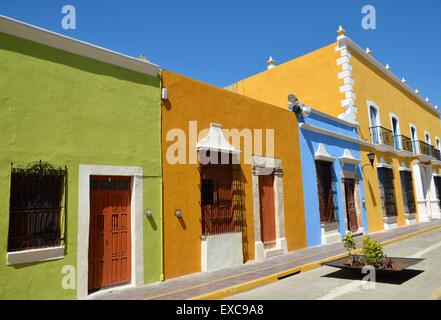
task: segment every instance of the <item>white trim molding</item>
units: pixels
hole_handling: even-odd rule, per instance
[[[352,76],[352,66],[350,62],[351,54],[348,47],[340,44],[336,47],[336,51],[340,53],[340,57],[337,58],[336,62],[337,66],[341,67],[341,72],[338,73],[338,79],[343,80],[343,85],[340,86],[339,91],[340,93],[344,94],[344,98],[341,101],[341,105],[346,111],[337,117],[353,124],[358,125],[357,118],[356,95],[354,89],[354,80]]]
[[[383,157],[380,157],[380,158],[377,165],[375,166],[378,168],[382,168],[393,169],[393,165],[386,162]]]
[[[256,155],[252,157],[253,169],[252,181],[253,199],[254,234],[255,248],[255,259],[259,260],[272,255],[275,253],[285,254],[288,252],[285,234],[284,202],[282,161],[279,159],[264,157]],[[271,173],[274,172],[274,186],[276,226],[276,243],[274,248],[266,248],[261,240],[261,228],[260,199],[259,176],[261,174],[268,174],[268,171],[261,169],[269,169]]]
[[[337,159],[328,153],[324,144],[320,142],[315,153],[314,158],[316,160],[329,162],[333,162]]]
[[[127,69],[152,76],[157,76],[160,70],[158,66],[147,61],[135,58],[110,50],[82,41],[41,28],[1,15],[0,16],[0,31],[13,36],[25,39],[58,49],[75,54],[121,67]]]
[[[199,151],[206,150],[204,151],[209,151],[209,150],[217,152],[229,153],[236,154],[240,154],[240,151],[236,150],[227,140],[224,135],[222,131],[222,125],[213,123],[210,126],[209,132],[207,136],[203,138],[197,143],[196,148]]]
[[[78,219],[77,269],[77,299],[86,298],[88,294],[88,260],[89,238],[90,208],[90,176],[96,175],[113,176],[128,176],[132,177],[131,190],[131,242],[132,246],[131,259],[131,285],[136,286],[144,284],[143,228],[143,171],[142,167],[111,166],[103,165],[83,165],[79,164]]]
[[[7,252],[6,263],[8,265],[15,265],[35,262],[39,262],[55,260],[63,259],[65,255],[65,246],[58,246],[56,247],[42,248],[25,250],[13,252]]]
[[[344,149],[344,153],[343,154],[339,159],[342,164],[346,164],[357,165],[362,162],[361,161],[360,159],[356,159],[352,154],[349,149]]]

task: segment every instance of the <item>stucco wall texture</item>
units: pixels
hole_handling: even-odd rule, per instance
[[[270,69],[249,77],[240,81],[229,87],[229,89],[243,95],[278,106],[285,109],[287,105],[286,97],[290,94],[295,94],[301,102],[314,108],[332,115],[337,116],[345,111],[341,106],[341,99],[345,96],[339,92],[340,81],[337,76],[340,71],[336,63],[337,53],[335,50],[336,42],[310,53],[276,66],[276,68]]]
[[[206,84],[193,80],[169,71],[162,71],[163,86],[168,89],[169,95],[168,100],[162,103],[162,135],[164,194],[164,267],[166,279],[201,271],[201,216],[199,183],[200,178],[197,164],[169,164],[165,155],[169,147],[177,141],[166,141],[168,131],[176,128],[182,129],[188,138],[189,130],[189,121],[197,121],[198,130],[209,128],[211,122],[221,124],[223,129],[274,129],[275,158],[282,159],[285,221],[285,233],[289,251],[306,247],[305,221],[303,203],[303,192],[298,137],[298,123],[294,114],[286,110],[261,102]],[[252,166],[243,163],[243,146],[233,144],[235,148],[242,151],[241,158],[242,181],[245,189],[245,212],[246,222],[244,230],[244,257],[246,261],[254,259],[254,248],[252,174]],[[177,219],[174,212],[178,209],[183,210],[183,219]],[[187,152],[196,150],[194,144],[189,146],[187,140]],[[265,146],[260,155],[265,156]],[[264,135],[263,146],[266,142]]]
[[[76,290],[66,290],[61,288],[62,267],[66,265],[76,266],[77,236],[78,176],[79,164],[141,166],[144,171],[144,206],[153,209],[153,224],[144,218],[144,266],[146,283],[159,280],[162,272],[161,209],[160,98],[159,77],[152,77],[89,59],[8,35],[0,33],[0,234],[0,258],[5,259],[7,248],[11,164],[20,165],[41,160],[57,166],[67,166],[68,171],[66,220],[66,250],[64,259],[23,265],[7,266],[6,260],[0,261],[0,297],[14,299],[62,299],[76,298]]]
[[[360,125],[359,133],[362,140],[371,141],[368,105],[368,101],[374,102],[379,109],[380,125],[392,131],[391,114],[397,115],[399,122],[400,135],[411,137],[409,124],[416,125],[418,139],[424,141],[424,132],[429,131],[431,139],[431,144],[435,146],[435,137],[441,138],[441,129],[439,116],[425,107],[413,97],[376,70],[364,59],[357,54],[351,51],[352,75],[354,79],[354,91],[357,97],[357,118]],[[368,215],[369,229],[372,232],[383,230],[382,212],[377,170],[374,168],[381,156],[387,162],[393,165],[395,196],[398,214],[397,221],[399,226],[405,225],[404,208],[399,169],[401,163],[410,168],[413,158],[405,158],[389,153],[377,152],[373,169],[366,154],[372,151],[365,147],[361,147],[361,159],[363,163],[363,173],[365,177],[366,207]],[[415,182],[417,177],[413,177],[415,197],[417,199]]]

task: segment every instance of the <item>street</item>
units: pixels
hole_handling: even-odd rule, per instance
[[[311,271],[292,276],[262,287],[229,297],[229,300],[330,300],[338,299],[347,300],[397,300],[408,299],[415,300],[440,299],[441,295],[441,230],[436,230],[431,232],[384,247],[385,253],[391,257],[401,257],[420,258],[424,260],[404,271],[394,274],[378,275],[375,282],[362,281],[363,275],[328,267],[324,267]]]

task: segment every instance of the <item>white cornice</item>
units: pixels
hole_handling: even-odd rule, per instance
[[[416,93],[405,83],[395,75],[391,71],[386,69],[383,65],[372,56],[370,55],[353,41],[344,35],[338,37],[339,47],[348,46],[356,51],[357,53],[374,66],[383,74],[390,79],[397,85],[405,91],[411,95],[424,106],[434,113],[440,116],[440,111],[436,109],[433,105],[428,102],[421,96]]]
[[[75,54],[121,67],[127,69],[149,75],[154,76],[158,75],[159,71],[159,66],[143,60],[132,57],[113,51],[85,42],[44,29],[4,16],[0,15],[0,32],[8,34],[62,50]]]

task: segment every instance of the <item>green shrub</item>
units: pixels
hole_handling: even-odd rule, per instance
[[[351,251],[356,249],[356,243],[354,239],[353,238],[352,234],[349,231],[343,238],[343,245],[347,251],[351,254]]]
[[[365,263],[372,266],[376,268],[382,266],[385,255],[384,256],[383,246],[378,242],[374,240],[367,236],[366,235],[363,239],[362,249],[365,257]]]

